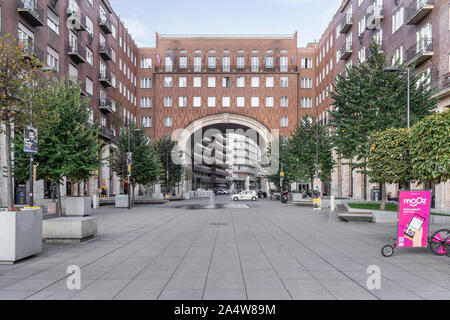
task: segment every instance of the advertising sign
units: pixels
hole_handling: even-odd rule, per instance
[[[30,153],[34,154],[38,153],[38,131],[37,129],[30,126],[27,126],[24,132],[24,152],[26,153]]]
[[[398,247],[427,247],[428,241],[428,235],[430,215],[431,205],[431,191],[400,191],[399,205],[398,233],[397,240]]]
[[[316,210],[321,210],[322,199],[320,198],[314,198],[313,201],[313,209]]]

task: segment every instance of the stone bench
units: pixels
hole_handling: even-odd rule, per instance
[[[96,235],[98,230],[97,225],[97,217],[63,217],[61,218],[49,219],[43,221],[43,239],[47,242],[83,242],[92,238]]]
[[[338,212],[338,217],[343,220],[348,222],[352,221],[356,221],[373,222],[374,220],[374,215],[370,212]]]

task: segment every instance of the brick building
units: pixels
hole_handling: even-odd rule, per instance
[[[370,53],[368,47],[374,39],[379,46],[379,50],[383,51],[393,63],[397,61],[409,65],[416,64],[416,72],[424,75],[429,75],[432,86],[437,87],[439,102],[438,109],[442,110],[450,108],[450,24],[449,19],[450,1],[446,0],[344,0],[317,45],[315,56],[315,65],[317,70],[315,78],[316,85],[315,104],[318,116],[324,123],[328,122],[329,111],[333,109],[333,102],[329,94],[336,76],[345,72],[345,67],[365,61]],[[365,198],[370,197],[370,191],[373,186],[365,180],[363,176],[351,171],[349,167],[338,164],[333,173],[332,193],[339,196],[348,196],[356,198]],[[436,208],[450,207],[450,183],[433,186],[424,186],[434,190],[436,197]],[[397,186],[389,186],[388,191],[395,195],[398,190]]]
[[[97,121],[101,124],[100,136],[102,140],[105,157],[114,151],[114,138],[118,133],[113,121],[113,112],[120,112],[122,117],[137,122],[137,100],[136,96],[137,62],[136,44],[107,0],[71,0],[67,1],[47,0],[0,0],[0,35],[4,36],[9,34],[22,43],[27,54],[35,54],[44,63],[45,69],[59,77],[69,76],[73,81],[77,81],[81,84],[83,95],[89,99],[92,110],[91,121]],[[108,195],[120,192],[120,179],[105,165],[90,182],[88,186],[81,186],[90,194],[96,193],[99,186],[106,186]],[[51,185],[41,181],[36,183],[35,198],[39,201]],[[67,182],[61,193],[69,195],[77,195],[79,187]],[[3,204],[6,192],[5,185],[2,180],[0,196]],[[67,23],[69,19],[73,27],[69,28]],[[6,161],[2,158],[2,166]],[[1,143],[4,145],[4,136]]]

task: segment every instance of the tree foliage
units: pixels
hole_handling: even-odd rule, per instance
[[[372,182],[381,184],[388,183],[406,183],[414,180],[411,168],[411,148],[409,136],[409,130],[404,128],[396,129],[392,128],[387,130],[375,133],[370,136],[368,143],[370,147],[368,157],[368,173]]]
[[[177,185],[181,180],[185,170],[183,165],[174,163],[172,159],[172,153],[175,149],[176,143],[172,140],[170,136],[167,136],[162,138],[157,141],[155,146],[159,156],[159,159],[162,165],[162,171],[160,177],[160,181],[162,186],[167,188],[171,188]],[[169,174],[169,179],[167,182],[167,170]]]
[[[289,164],[287,150],[287,140],[283,139],[278,140],[280,141],[271,141],[267,147],[267,151],[262,163],[261,168],[261,176],[265,178],[269,182],[275,184],[276,188],[280,190],[281,184],[281,172],[284,172],[283,185],[284,187],[290,184],[295,181],[295,177],[292,175],[292,171],[289,168]],[[274,165],[278,165],[274,173],[272,169]]]
[[[436,113],[424,119],[411,128],[411,144],[412,170],[419,181],[430,181],[436,184],[450,180],[450,109],[445,112],[441,113]]]
[[[346,75],[339,75],[334,86],[334,90],[331,94],[334,101],[335,110],[331,112],[331,119],[330,124],[333,129],[333,143],[342,158],[349,159],[366,160],[369,152],[368,139],[372,133],[385,130],[389,128],[399,128],[406,127],[407,83],[407,77],[397,73],[385,72],[384,68],[390,66],[385,54],[379,51],[377,46],[374,42],[370,47],[371,57],[364,63],[347,68]],[[413,124],[431,113],[437,104],[437,100],[432,97],[434,93],[429,84],[421,78],[422,74],[414,74],[411,69],[411,123]],[[404,68],[405,64],[400,66]]]
[[[334,164],[332,157],[332,151],[331,140],[329,130],[319,122],[317,118],[312,118],[305,116],[299,121],[288,142],[286,150],[286,156],[288,164],[289,173],[296,182],[305,181],[312,182],[315,176],[316,156],[316,144],[318,147],[318,162],[319,176],[322,181],[330,181],[332,171]]]

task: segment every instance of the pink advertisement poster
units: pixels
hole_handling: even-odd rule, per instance
[[[398,234],[397,239],[397,247],[427,247],[428,241],[428,234],[431,204],[431,191],[400,191],[399,204]]]

